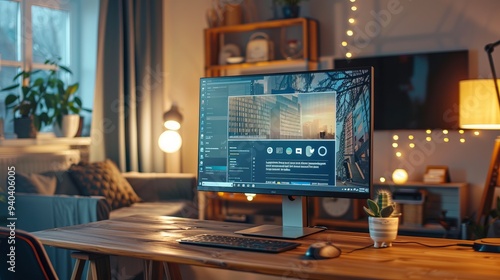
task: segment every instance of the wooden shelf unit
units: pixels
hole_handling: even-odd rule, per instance
[[[419,182],[406,182],[408,183],[398,185],[390,183],[375,183],[373,187],[373,194],[382,189],[386,189],[392,192],[401,191],[425,191],[426,197],[423,203],[423,225],[404,224],[404,211],[402,217],[402,222],[399,226],[399,234],[438,237],[460,238],[461,230],[460,226],[467,214],[467,210],[468,184],[461,182],[434,184]],[[320,217],[317,213],[313,213],[312,221],[312,225],[318,225],[327,226],[336,229],[368,232],[368,224],[366,214],[358,220],[343,220]],[[443,212],[444,214],[444,220],[450,227],[447,233],[445,229],[439,222],[443,222]]]
[[[318,69],[318,24],[316,20],[305,18],[294,18],[292,19],[286,19],[260,22],[237,25],[208,28],[204,30],[205,38],[205,73],[206,77],[222,76],[229,70],[255,68],[259,69],[269,67],[288,67],[292,66],[303,65],[309,70],[314,70]],[[218,60],[221,48],[227,43],[237,43],[235,42],[226,42],[226,35],[233,33],[238,33],[253,32],[266,30],[290,28],[295,26],[301,27],[301,31],[303,54],[302,58],[293,60],[281,59],[251,63],[243,63],[237,64],[219,65]],[[275,44],[274,52],[279,51],[280,46]]]

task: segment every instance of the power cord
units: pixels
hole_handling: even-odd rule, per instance
[[[471,247],[472,249],[473,245],[474,244],[462,243],[457,243],[441,245],[431,245],[419,242],[411,241],[394,241],[391,243],[404,244],[415,244],[426,247],[433,248],[453,247],[454,246]],[[373,247],[373,243],[364,247],[356,248],[350,251],[343,251],[342,254],[348,254],[353,253],[353,252],[367,249]],[[380,249],[384,249],[389,248],[391,247],[386,247],[384,248],[379,248],[376,250]]]

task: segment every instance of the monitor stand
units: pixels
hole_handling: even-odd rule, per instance
[[[234,232],[239,234],[263,237],[267,237],[289,239],[296,239],[325,230],[322,228],[307,227],[306,219],[305,198],[301,197],[282,196],[282,226],[276,225],[262,225],[238,231]]]

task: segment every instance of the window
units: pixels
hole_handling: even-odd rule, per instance
[[[31,0],[0,0],[0,61],[0,89],[13,84],[12,78],[22,69],[39,69],[46,70],[51,68],[43,63],[48,59],[60,58],[60,64],[69,67],[74,74],[65,78],[68,83],[78,81],[80,82],[79,94],[83,101],[86,108],[92,107],[93,91],[93,85],[95,77],[95,60],[97,33],[98,1],[94,0],[67,0],[63,1]],[[6,110],[4,100],[7,94],[1,91],[0,96],[0,118],[4,118],[4,129],[7,135],[13,132],[13,115],[12,110]],[[90,121],[90,117],[85,116],[86,130],[88,135]],[[41,131],[51,131],[52,127],[44,127]],[[89,60],[94,62],[89,66]],[[85,86],[82,86],[82,81],[85,81]],[[82,54],[84,49],[87,54]]]

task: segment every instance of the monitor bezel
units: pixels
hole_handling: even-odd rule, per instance
[[[369,142],[370,155],[369,174],[368,185],[362,187],[369,188],[368,192],[336,191],[334,192],[330,191],[310,190],[303,189],[301,190],[287,189],[282,187],[285,185],[280,185],[281,188],[272,188],[273,185],[269,185],[269,188],[258,188],[238,187],[234,186],[230,187],[204,186],[198,178],[197,190],[207,192],[249,193],[257,194],[293,196],[312,197],[330,197],[343,198],[366,199],[371,197],[373,189],[373,147],[374,125],[374,69],[370,66],[366,67],[356,67],[328,69],[301,71],[252,74],[242,75],[223,76],[211,77],[201,77],[199,82],[200,96],[199,96],[201,102],[201,88],[202,81],[210,79],[239,78],[243,79],[258,76],[293,75],[316,73],[321,73],[339,71],[368,70],[370,73],[370,103],[371,101],[370,112],[371,119],[370,126],[370,144]],[[199,124],[201,120],[201,114],[202,102],[199,103]],[[200,147],[198,142],[198,164],[200,161]],[[201,125],[198,128],[198,141],[201,134]],[[199,165],[197,173],[199,179],[200,173]],[[343,187],[336,185],[334,187]]]

